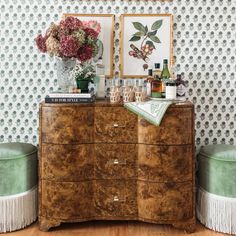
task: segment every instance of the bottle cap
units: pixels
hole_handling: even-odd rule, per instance
[[[181,74],[177,74],[177,79],[181,79]]]
[[[166,82],[166,86],[176,86],[176,83],[173,81],[170,80]]]
[[[153,76],[153,70],[152,69],[148,69],[148,74],[149,76]]]
[[[155,69],[160,69],[160,63],[155,63],[154,65]]]
[[[168,64],[168,59],[164,59],[163,62],[163,64]]]

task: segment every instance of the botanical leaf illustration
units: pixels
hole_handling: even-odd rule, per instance
[[[161,43],[160,39],[156,36],[150,35],[149,37],[153,42],[157,43]]]
[[[146,24],[145,29],[145,33],[149,32],[148,31],[148,28]]]
[[[153,36],[155,36],[157,32],[157,31],[158,30],[154,31],[148,33],[148,37],[152,35]]]
[[[135,28],[136,29],[144,33],[145,34],[146,34],[146,30],[144,26],[139,22],[133,22],[133,24]]]
[[[163,20],[156,20],[158,21],[154,22],[151,28],[151,30],[157,30],[162,26]]]
[[[132,36],[136,36],[140,37],[145,35],[145,33],[140,31],[138,32],[137,32]]]
[[[149,61],[149,57],[153,52],[156,48],[154,44],[157,43],[161,43],[160,39],[156,36],[157,34],[158,29],[162,26],[163,20],[156,20],[152,25],[150,30],[146,24],[145,27],[142,23],[138,22],[132,22],[133,25],[136,30],[139,30],[135,33],[134,33],[129,41],[135,42],[141,40],[141,45],[138,47],[132,43],[130,46],[131,50],[127,53],[131,56],[138,59],[141,59],[147,63]],[[143,67],[145,71],[145,69],[147,67]]]
[[[135,36],[135,35],[128,41],[138,41],[142,38],[139,36]]]

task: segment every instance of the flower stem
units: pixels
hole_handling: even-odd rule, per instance
[[[146,40],[148,36],[146,35],[143,40],[141,44],[141,49],[142,49],[144,41]]]

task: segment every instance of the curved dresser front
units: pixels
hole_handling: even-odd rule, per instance
[[[193,232],[195,228],[195,201],[194,168],[194,108],[190,102],[183,102],[172,104],[168,109],[159,127],[153,125],[124,108],[121,104],[113,104],[103,101],[92,104],[40,104],[40,148],[39,173],[40,177],[39,192],[39,221],[40,229],[44,231],[59,225],[63,222],[79,222],[91,220],[137,220],[154,223],[171,224],[176,227],[184,229],[188,232]]]

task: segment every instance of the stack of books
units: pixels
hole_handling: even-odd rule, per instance
[[[45,103],[90,103],[95,101],[95,96],[94,91],[92,91],[88,93],[68,93],[57,91],[51,93],[45,97]]]

